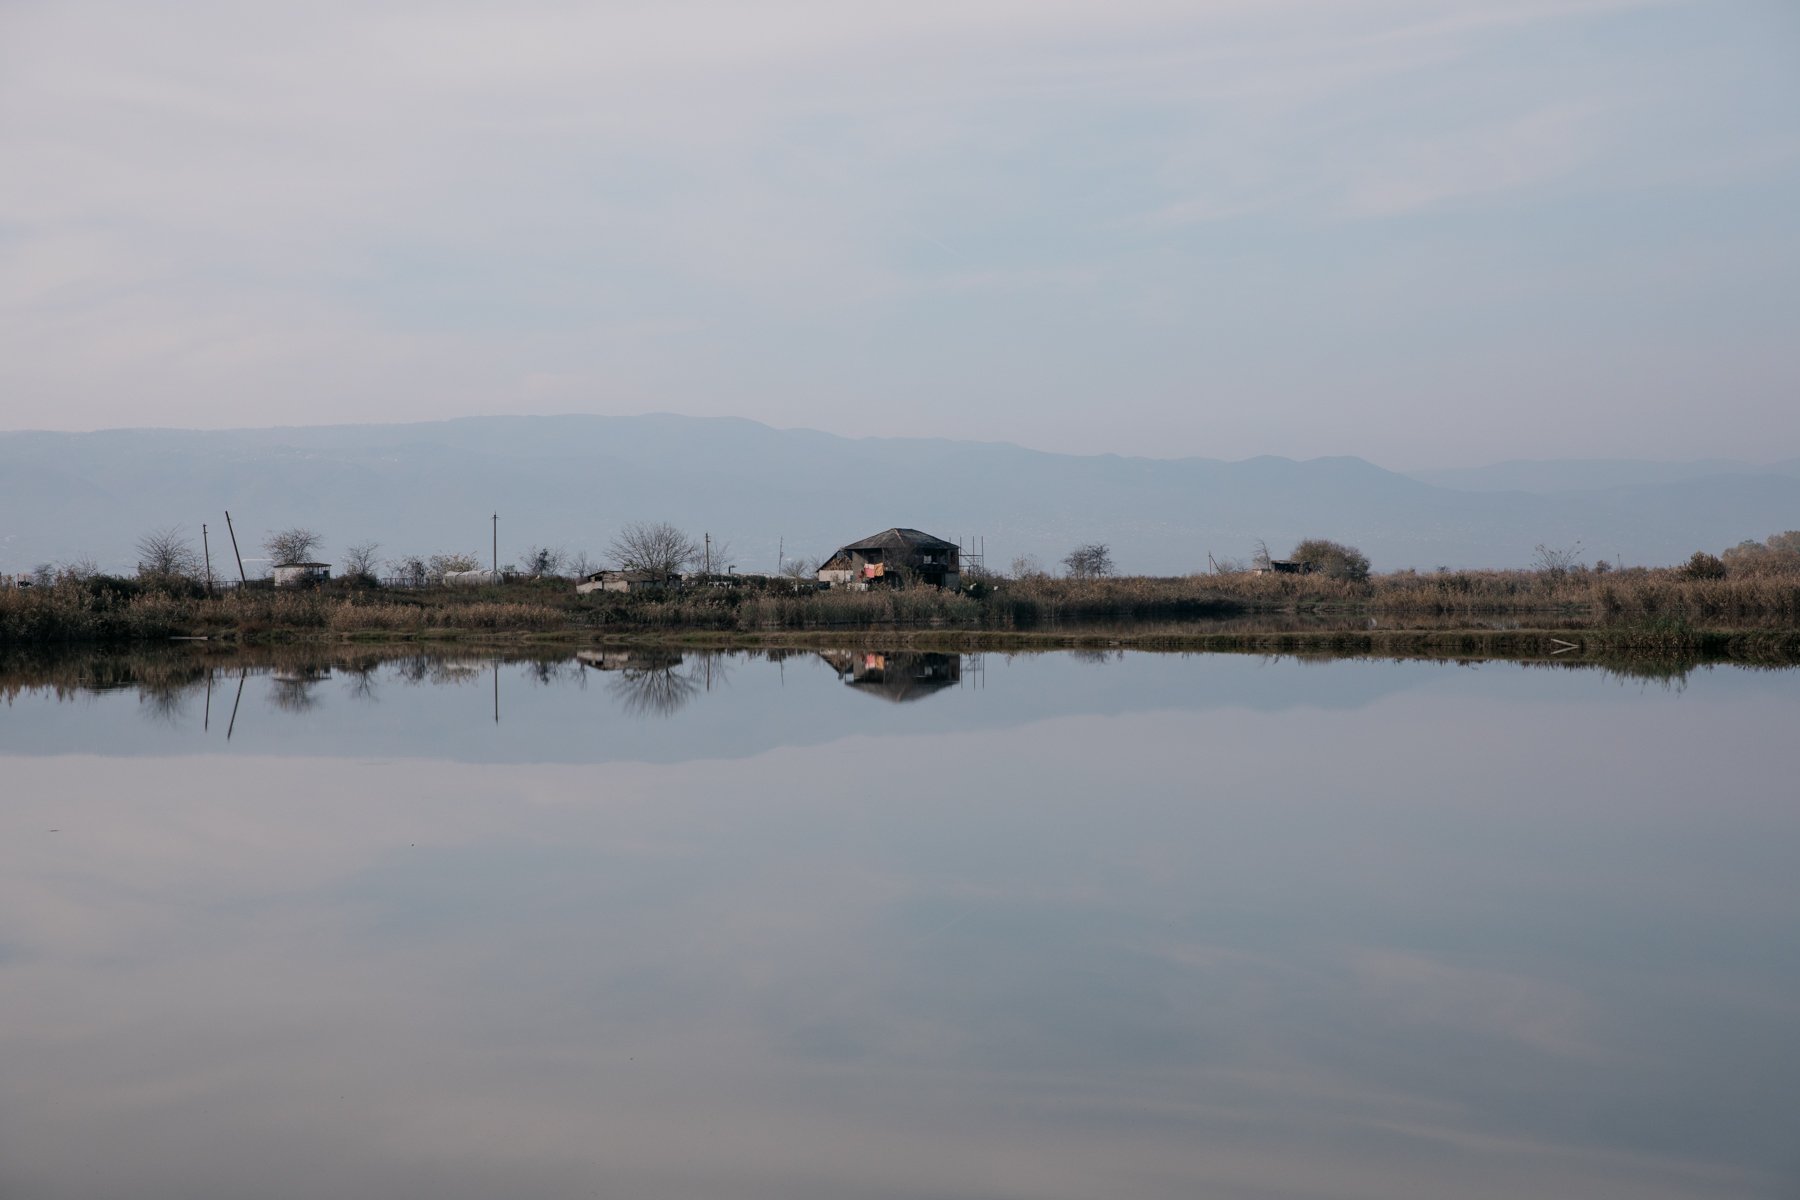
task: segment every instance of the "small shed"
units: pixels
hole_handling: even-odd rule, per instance
[[[583,577],[577,584],[576,589],[579,594],[588,594],[596,591],[630,593],[654,590],[670,586],[677,579],[666,574],[643,570],[601,570]]]
[[[317,562],[288,562],[276,564],[272,569],[274,585],[278,587],[298,587],[315,586],[330,580],[330,564]]]

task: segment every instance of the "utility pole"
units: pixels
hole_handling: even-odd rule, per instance
[[[703,565],[703,575],[709,578],[712,573],[711,566],[710,535],[709,531],[703,534],[705,546]]]
[[[496,582],[498,579],[497,546],[497,511],[492,518],[492,567]]]
[[[202,527],[203,541],[203,553],[205,558],[206,586],[207,594],[210,599],[213,594],[213,578],[210,563],[210,553],[207,526],[204,522]],[[210,696],[210,674],[209,676],[209,698]]]
[[[228,509],[225,514],[235,556],[240,572],[240,584],[248,584],[237,542],[235,538],[235,532]]]

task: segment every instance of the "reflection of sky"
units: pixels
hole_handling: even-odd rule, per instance
[[[1792,678],[1715,670],[1677,694],[1577,673],[1131,658],[1122,663],[990,662],[987,683],[902,706],[870,704],[825,673],[771,719],[759,663],[669,720],[608,725],[619,736],[657,736],[710,707],[779,731],[817,712],[852,714],[827,737],[771,737],[749,754],[623,755],[611,764],[450,761],[438,734],[386,759],[322,754],[323,716],[484,698],[472,689],[410,690],[360,708],[336,692],[298,716],[257,704],[264,741],[210,754],[181,727],[107,716],[106,704],[47,706],[64,723],[162,731],[169,755],[9,755],[0,877],[0,1195],[182,1197],[259,1195],[779,1197],[1762,1196],[1794,1193],[1793,1113],[1800,1110],[1800,948],[1793,939],[1795,814],[1785,747],[1800,710]],[[305,756],[277,754],[275,729],[300,730]],[[1241,704],[1218,671],[1269,689]]]

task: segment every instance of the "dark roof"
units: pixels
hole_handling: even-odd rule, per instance
[[[314,562],[286,561],[288,562],[274,563],[272,567],[279,568],[305,567],[308,568],[328,568],[333,564],[322,562]]]
[[[845,546],[840,549],[847,551],[869,550],[873,549],[954,550],[960,549],[957,544],[911,528],[894,527]]]

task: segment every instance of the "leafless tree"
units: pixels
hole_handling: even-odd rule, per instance
[[[525,574],[536,577],[547,578],[556,578],[560,576],[568,556],[562,548],[535,546],[527,548],[522,560],[522,568]]]
[[[1535,568],[1551,578],[1559,578],[1583,568],[1581,557],[1581,545],[1578,541],[1564,547],[1555,547],[1544,544],[1536,544],[1533,562]]]
[[[1039,561],[1035,556],[1027,554],[1021,554],[1012,559],[1009,569],[1011,578],[1019,580],[1042,577],[1045,573]]]
[[[275,565],[311,561],[323,542],[322,536],[314,531],[299,527],[268,533],[263,542],[263,548]]]
[[[621,569],[646,571],[662,575],[676,574],[695,561],[700,553],[700,548],[690,536],[667,522],[650,523],[637,522],[625,527],[611,542],[608,550]]]
[[[1109,546],[1103,543],[1091,543],[1076,547],[1062,560],[1069,576],[1073,578],[1099,578],[1110,576],[1114,569]]]
[[[810,580],[816,578],[818,566],[815,560],[802,557],[786,559],[782,563],[781,574],[788,579],[797,580]]]
[[[577,550],[570,560],[569,570],[577,578],[583,578],[595,572],[598,568],[585,550]]]
[[[735,564],[735,557],[730,543],[721,539],[713,539],[708,537],[701,546],[695,562],[707,574],[727,574]]]
[[[373,578],[376,572],[378,552],[380,548],[378,543],[371,541],[352,545],[345,550],[343,557],[344,575],[353,578]]]
[[[430,580],[430,565],[418,555],[411,555],[388,561],[387,566],[390,572],[402,586],[422,587]]]
[[[442,583],[445,575],[451,572],[473,571],[481,569],[481,560],[473,554],[449,553],[432,555],[425,562],[427,581],[434,583]]]
[[[200,557],[180,526],[170,526],[147,533],[137,540],[136,549],[139,557],[138,570],[140,575],[149,576],[192,578],[200,572]]]

